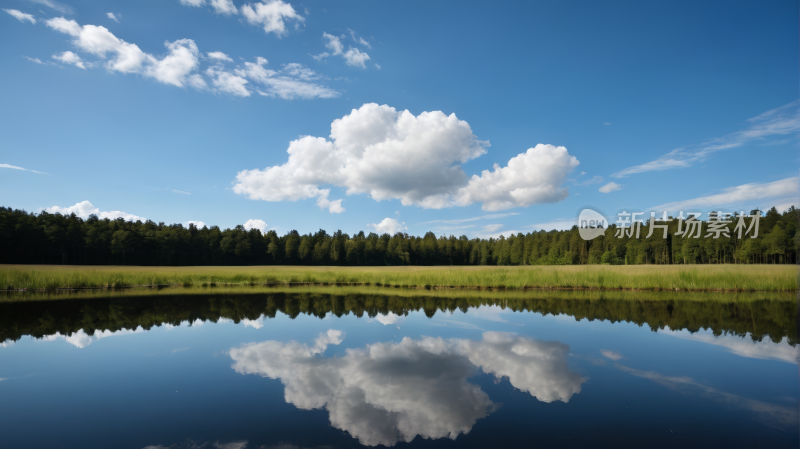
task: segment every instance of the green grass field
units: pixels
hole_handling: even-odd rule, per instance
[[[310,267],[288,266],[204,267],[68,266],[35,265],[0,265],[0,289],[40,289],[166,285],[201,286],[205,284],[308,284],[357,283],[379,286],[476,288],[481,287],[510,288],[545,288],[707,291],[750,291],[787,292],[797,290],[797,268],[793,265],[689,265],[582,266],[462,267]]]
[[[71,299],[79,300],[92,299],[161,297],[181,297],[197,295],[224,298],[280,294],[303,295],[333,295],[339,297],[382,297],[442,300],[468,301],[471,306],[499,304],[507,304],[514,301],[538,299],[576,301],[663,301],[733,303],[748,303],[764,301],[795,302],[795,292],[767,292],[759,291],[729,292],[707,291],[640,291],[585,289],[554,290],[544,289],[475,289],[441,288],[423,289],[365,286],[314,286],[306,285],[292,286],[282,285],[264,286],[260,285],[248,286],[230,285],[153,288],[139,287],[119,289],[40,290],[21,292],[11,291],[0,295],[0,303],[32,302]]]

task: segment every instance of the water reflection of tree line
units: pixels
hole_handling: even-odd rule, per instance
[[[373,317],[391,312],[398,315],[421,311],[431,318],[438,312],[466,311],[474,307],[495,305],[512,310],[556,315],[563,314],[579,319],[635,323],[657,329],[669,328],[675,330],[685,329],[693,332],[709,328],[715,335],[730,334],[743,337],[749,334],[756,342],[768,338],[777,343],[786,337],[792,346],[796,345],[795,301],[756,300],[745,302],[666,300],[595,299],[557,297],[505,298],[454,298],[377,295],[276,292],[272,294],[213,296],[198,295],[159,297],[154,296],[8,303],[0,304],[0,341],[17,340],[26,335],[38,338],[57,333],[67,335],[82,329],[91,336],[95,330],[147,329],[164,324],[178,325],[182,322],[199,320],[215,322],[223,317],[238,322],[244,319],[255,320],[263,315],[271,318],[280,313],[294,318],[302,314],[323,318],[328,312],[338,316],[353,314],[359,317]]]

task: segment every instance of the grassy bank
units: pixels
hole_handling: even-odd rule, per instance
[[[0,265],[0,289],[40,289],[141,286],[146,285],[175,285],[192,286],[234,284],[358,283],[376,286],[483,288],[549,288],[705,291],[747,291],[788,292],[797,290],[797,267],[784,265],[689,265],[585,266],[461,267],[309,267],[285,266],[211,267],[54,266],[42,265]]]
[[[64,300],[118,299],[122,298],[189,297],[223,298],[234,297],[257,297],[267,295],[331,295],[344,297],[357,296],[361,297],[426,298],[450,301],[466,301],[470,306],[504,304],[520,300],[543,299],[558,301],[668,301],[738,304],[763,301],[795,302],[795,292],[771,292],[755,291],[731,292],[705,291],[653,291],[649,290],[637,291],[586,289],[564,289],[560,290],[538,289],[467,289],[449,288],[415,289],[367,286],[316,286],[302,285],[296,286],[278,285],[264,286],[260,285],[246,286],[235,284],[220,284],[216,286],[176,286],[161,288],[138,287],[119,289],[32,290],[23,292],[15,291],[0,292],[0,304]]]

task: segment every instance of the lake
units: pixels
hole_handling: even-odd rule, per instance
[[[800,394],[795,300],[762,298],[742,301],[718,296],[713,300],[655,299],[636,293],[588,298],[575,294],[486,295],[449,293],[445,296],[325,290],[311,291],[264,291],[160,296],[104,293],[95,298],[24,301],[25,297],[9,295],[0,305],[0,409],[3,448],[348,448],[365,446],[426,447],[736,447],[749,448],[798,447]]]

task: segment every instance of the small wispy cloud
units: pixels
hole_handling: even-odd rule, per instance
[[[620,190],[624,187],[614,182],[610,182],[598,189],[599,192],[604,193],[609,193]]]
[[[3,10],[17,19],[21,22],[30,22],[31,24],[35,24],[36,20],[33,15],[26,13],[20,11],[15,9],[5,9]]]
[[[602,355],[614,361],[617,361],[623,358],[623,357],[620,352],[603,349],[600,351]]]
[[[348,30],[350,33],[352,39],[356,42],[370,49],[371,49],[371,46],[368,41],[357,35],[353,30],[348,28]]]
[[[43,61],[38,58],[31,57],[25,56],[23,54],[23,57],[31,62],[42,65],[50,65],[58,67],[63,67],[59,65],[49,61]]]
[[[505,218],[511,216],[519,215],[522,213],[505,213],[501,214],[493,214],[476,217],[467,218],[463,219],[443,220],[436,220],[425,222],[420,224],[431,224],[435,223],[452,224],[458,224],[466,222],[475,221],[485,219],[498,219]]]
[[[604,180],[603,176],[597,175],[595,176],[582,182],[577,182],[577,180],[575,186],[586,186],[594,184],[602,183]]]
[[[792,177],[768,183],[752,183],[735,186],[724,189],[722,193],[685,200],[662,204],[651,208],[651,210],[665,210],[669,211],[676,210],[685,210],[693,208],[704,208],[731,205],[747,205],[755,201],[770,198],[778,198],[785,200],[794,201],[797,205],[800,177]]]
[[[568,230],[572,228],[577,223],[575,218],[567,219],[569,218],[560,218],[547,222],[539,223],[527,226],[525,227],[541,230],[547,231],[556,230]]]
[[[106,13],[106,15],[108,18],[118,23],[119,23],[119,17],[118,19],[119,14],[115,15],[114,13],[110,12]]]
[[[505,226],[502,224],[490,224],[488,225],[482,226],[480,230],[474,233],[474,236],[483,239],[493,238],[497,239],[501,236],[509,237],[513,235],[517,235],[520,231],[516,230],[501,230]]]
[[[689,167],[695,162],[703,160],[713,153],[724,150],[742,146],[746,144],[764,140],[772,136],[793,134],[800,131],[800,115],[798,111],[800,99],[747,120],[750,126],[743,130],[718,138],[712,139],[701,144],[678,148],[652,161],[627,168],[610,176],[620,178],[633,174],[646,172]]]
[[[54,0],[26,0],[32,3],[39,4],[46,6],[59,12],[63,14],[68,15],[74,14],[74,9],[70,6],[59,2]]]
[[[42,172],[17,166],[15,166],[8,164],[3,164],[0,164],[0,168],[6,168],[24,171],[27,171],[39,174],[48,174],[43,172]]]
[[[233,62],[233,59],[231,58],[226,54],[220,51],[212,51],[214,52],[210,52],[206,53],[206,56],[211,59],[219,61]]]
[[[473,225],[455,226],[440,226],[435,228],[435,230],[442,232],[455,231],[455,230],[472,228],[476,226],[477,225],[471,224]]]
[[[190,195],[192,194],[189,192],[173,189],[172,188],[172,192],[179,194]]]

